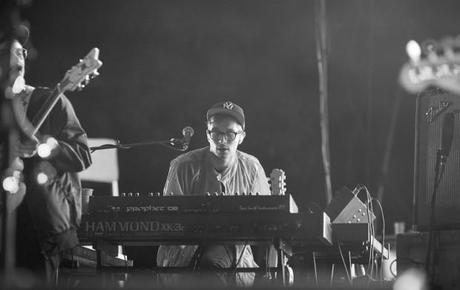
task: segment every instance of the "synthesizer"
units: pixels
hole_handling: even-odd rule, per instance
[[[165,196],[130,194],[132,195],[115,197],[111,196],[91,196],[89,203],[89,214],[152,214],[159,213],[166,214],[189,213],[202,214],[215,213],[213,214],[228,213],[289,213],[291,214],[298,213],[298,208],[294,200],[291,195],[282,195],[272,196],[259,195],[217,196],[211,195],[189,196]]]
[[[258,214],[236,213],[205,214],[187,213],[171,214],[167,213],[139,214],[93,214],[83,215],[78,233],[81,240],[85,242],[101,239],[108,241],[120,242],[124,244],[153,244],[172,243],[187,244],[222,241],[235,242],[253,242],[273,240],[279,238],[286,240],[328,244],[332,244],[331,229],[329,218],[324,212],[314,214],[284,214],[262,213]]]

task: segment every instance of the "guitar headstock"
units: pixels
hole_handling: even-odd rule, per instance
[[[80,60],[78,64],[74,65],[72,68],[67,71],[63,79],[60,83],[60,88],[61,92],[68,91],[73,91],[76,89],[80,90],[88,84],[90,80],[98,76],[99,74],[97,70],[102,66],[102,62],[99,59],[99,48],[93,48],[84,58]]]
[[[285,172],[281,169],[273,169],[270,175],[271,191],[272,195],[285,195],[286,193],[286,182],[285,184],[286,177]]]
[[[423,42],[421,46],[416,42],[412,40],[408,42],[406,49],[410,59],[402,68],[400,73],[399,80],[400,84],[410,93],[417,93],[425,89],[430,86],[435,86],[454,93],[460,94],[460,36],[453,38],[445,38],[439,41],[429,40]]]

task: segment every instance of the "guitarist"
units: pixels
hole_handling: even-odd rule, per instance
[[[17,211],[16,258],[18,267],[26,268],[36,274],[39,279],[49,283],[56,283],[59,264],[63,252],[74,247],[79,243],[76,232],[81,216],[81,185],[76,173],[88,167],[91,163],[91,157],[87,142],[87,136],[80,123],[69,100],[63,95],[52,110],[41,126],[36,136],[26,136],[28,130],[24,129],[23,136],[16,143],[12,150],[19,157],[17,166],[23,167],[24,179],[26,194]],[[16,114],[19,123],[31,125],[31,121],[52,91],[45,88],[36,88],[25,85],[21,91],[14,96],[13,102],[16,106]],[[14,41],[11,48],[11,64],[12,72],[16,71],[19,78],[24,77],[27,52],[23,47],[27,40],[29,34],[26,26],[20,26],[23,36]],[[55,147],[49,158],[40,158],[37,154],[37,146],[44,136],[50,137]],[[37,181],[38,173],[44,173],[48,180]]]

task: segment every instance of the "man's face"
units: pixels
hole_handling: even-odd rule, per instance
[[[11,47],[10,56],[10,64],[12,71],[19,74],[17,75],[24,77],[25,71],[25,58],[23,46],[16,40],[14,40]]]
[[[218,159],[222,160],[225,164],[231,160],[236,153],[238,145],[244,140],[245,134],[240,124],[239,124],[232,118],[228,116],[217,115],[212,117],[208,123],[207,127],[207,138],[210,145],[210,150]]]

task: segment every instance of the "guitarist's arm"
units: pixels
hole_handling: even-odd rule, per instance
[[[57,106],[59,113],[57,117],[61,119],[59,124],[63,124],[64,128],[61,132],[57,139],[59,146],[54,161],[56,168],[66,171],[73,172],[78,172],[88,168],[91,164],[91,157],[89,148],[87,142],[87,137],[86,133],[81,126],[73,107],[68,99],[64,96],[62,96]]]
[[[37,150],[38,140],[35,138],[31,138],[33,139],[28,138],[28,139],[16,142],[14,143],[17,143],[13,145],[13,150],[14,156],[17,156],[23,158],[28,158],[32,157],[36,154]]]
[[[48,120],[43,125],[39,132],[43,135],[49,135],[57,140],[57,145],[51,156],[50,161],[58,171],[65,172],[77,172],[86,169],[91,163],[91,157],[87,142],[87,138],[86,133],[80,124],[72,105],[66,96],[62,95],[51,112]],[[49,90],[42,90],[36,89],[36,100],[34,95],[30,103],[35,102],[40,103],[40,99],[49,93]]]

